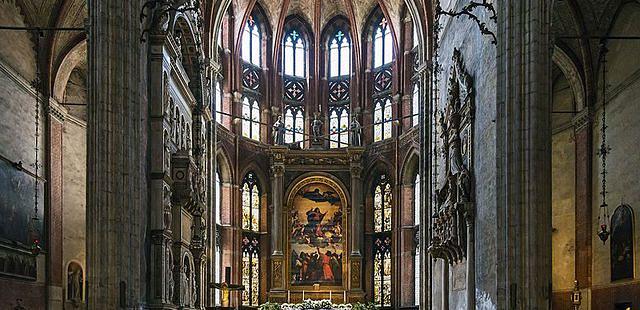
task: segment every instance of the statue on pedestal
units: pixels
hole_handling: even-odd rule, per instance
[[[274,145],[284,145],[285,139],[285,135],[286,129],[281,116],[278,116],[278,117],[276,121],[273,125],[273,141]]]
[[[360,124],[357,120],[357,116],[353,116],[350,126],[351,146],[361,146],[362,144],[361,140],[362,128]]]
[[[317,114],[315,115],[314,116],[314,120],[312,121],[313,141],[314,142],[320,142],[320,138],[322,135],[322,130],[323,122],[319,119]]]

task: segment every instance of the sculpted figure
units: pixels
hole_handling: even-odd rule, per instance
[[[360,123],[357,121],[357,117],[354,116],[350,125],[351,135],[351,145],[354,146],[361,146],[361,139],[362,129]]]

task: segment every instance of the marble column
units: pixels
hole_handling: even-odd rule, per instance
[[[364,151],[364,147],[349,147],[348,150],[350,163],[351,185],[351,201],[350,212],[351,244],[350,265],[350,289],[354,292],[360,292],[363,290],[362,275],[362,243],[364,231],[363,219],[363,215],[362,172],[362,155]]]
[[[281,146],[271,146],[271,172],[272,208],[273,212],[271,232],[272,256],[272,290],[283,290],[285,276],[283,267],[284,261],[283,238],[284,240],[283,228],[286,218],[283,204],[284,186],[284,176],[285,168],[284,161],[288,148]]]
[[[147,188],[148,126],[146,51],[146,45],[140,43],[141,25],[138,14],[141,10],[141,1],[109,1],[89,0],[88,71],[87,184],[87,309],[144,308],[147,285],[148,253],[145,249],[145,236],[147,232],[148,196]]]

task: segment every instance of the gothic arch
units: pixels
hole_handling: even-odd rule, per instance
[[[332,174],[323,172],[309,172],[301,175],[294,179],[290,184],[286,190],[284,197],[286,198],[285,205],[289,200],[296,192],[296,188],[302,181],[311,177],[322,177],[330,180],[330,183],[334,183],[333,186],[338,190],[342,191],[345,203],[344,207],[349,206],[351,202],[349,197],[351,197],[347,188],[343,182]]]
[[[412,147],[407,153],[404,158],[403,163],[401,170],[401,183],[405,185],[413,183],[416,175],[419,171],[419,162],[420,160],[419,151],[416,147]]]
[[[381,2],[372,9],[367,18],[363,30],[361,41],[362,46],[361,51],[363,62],[363,68],[372,68],[372,51],[369,47],[369,44],[373,41],[372,37],[375,30],[375,26],[374,23],[379,19],[386,18],[388,22],[390,34],[393,42],[392,47],[393,52],[396,58],[399,57],[398,37],[383,2]],[[397,59],[392,62],[397,64]]]
[[[572,91],[575,97],[575,102],[577,111],[582,111],[587,106],[585,100],[586,93],[585,92],[584,83],[581,72],[576,64],[563,48],[557,45],[553,49],[552,59],[554,64],[558,66],[566,78],[570,85]]]
[[[374,184],[376,180],[381,174],[386,174],[389,178],[390,182],[394,187],[396,183],[395,175],[391,172],[394,171],[389,167],[394,167],[387,160],[383,159],[378,159],[368,165],[363,171],[367,171],[363,178],[364,182],[363,187],[365,191],[365,194],[372,190],[373,190]]]
[[[82,40],[70,49],[64,56],[55,71],[56,73],[53,82],[53,89],[52,96],[59,102],[64,102],[64,93],[68,82],[72,72],[82,60],[86,58],[87,54],[87,40]]]

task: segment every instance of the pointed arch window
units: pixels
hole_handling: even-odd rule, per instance
[[[373,43],[373,52],[374,68],[377,68],[387,64],[391,63],[393,59],[393,41],[386,18],[383,17],[380,21],[376,26],[374,30]]]
[[[287,130],[285,134],[285,143],[291,143],[302,142],[304,139],[304,110],[302,106],[287,105],[285,112],[285,126]]]
[[[373,194],[373,219],[374,223],[373,252],[373,293],[374,303],[380,306],[391,306],[391,279],[392,275],[391,248],[392,243],[391,239],[392,223],[392,189],[386,174],[381,174],[378,179]]]
[[[337,30],[330,41],[329,48],[329,77],[337,77],[351,74],[351,44],[347,35],[341,30]]]
[[[300,77],[306,77],[306,48],[305,43],[299,32],[295,30],[291,30],[286,36],[284,40],[284,51],[283,60],[284,74],[289,76]]]
[[[349,114],[348,105],[344,106],[330,106],[330,125],[329,131],[330,133],[330,148],[338,148],[347,147],[349,142]]]
[[[374,108],[374,142],[381,141],[392,137],[392,125],[393,119],[392,115],[391,98],[389,97],[386,97],[376,100]]]
[[[252,14],[248,19],[245,26],[243,33],[242,42],[242,51],[241,49],[242,59],[245,61],[256,66],[261,66],[261,55],[262,51],[261,36],[259,25]]]
[[[260,109],[257,101],[246,96],[243,100],[242,115],[243,115],[242,126],[242,132],[243,136],[251,139],[259,141],[260,139]]]
[[[261,201],[259,184],[256,176],[253,172],[249,172],[245,177],[242,184],[242,227],[243,231],[242,244],[242,283],[245,289],[242,294],[242,306],[259,306],[260,265],[259,261],[260,247],[259,237],[260,209]]]

